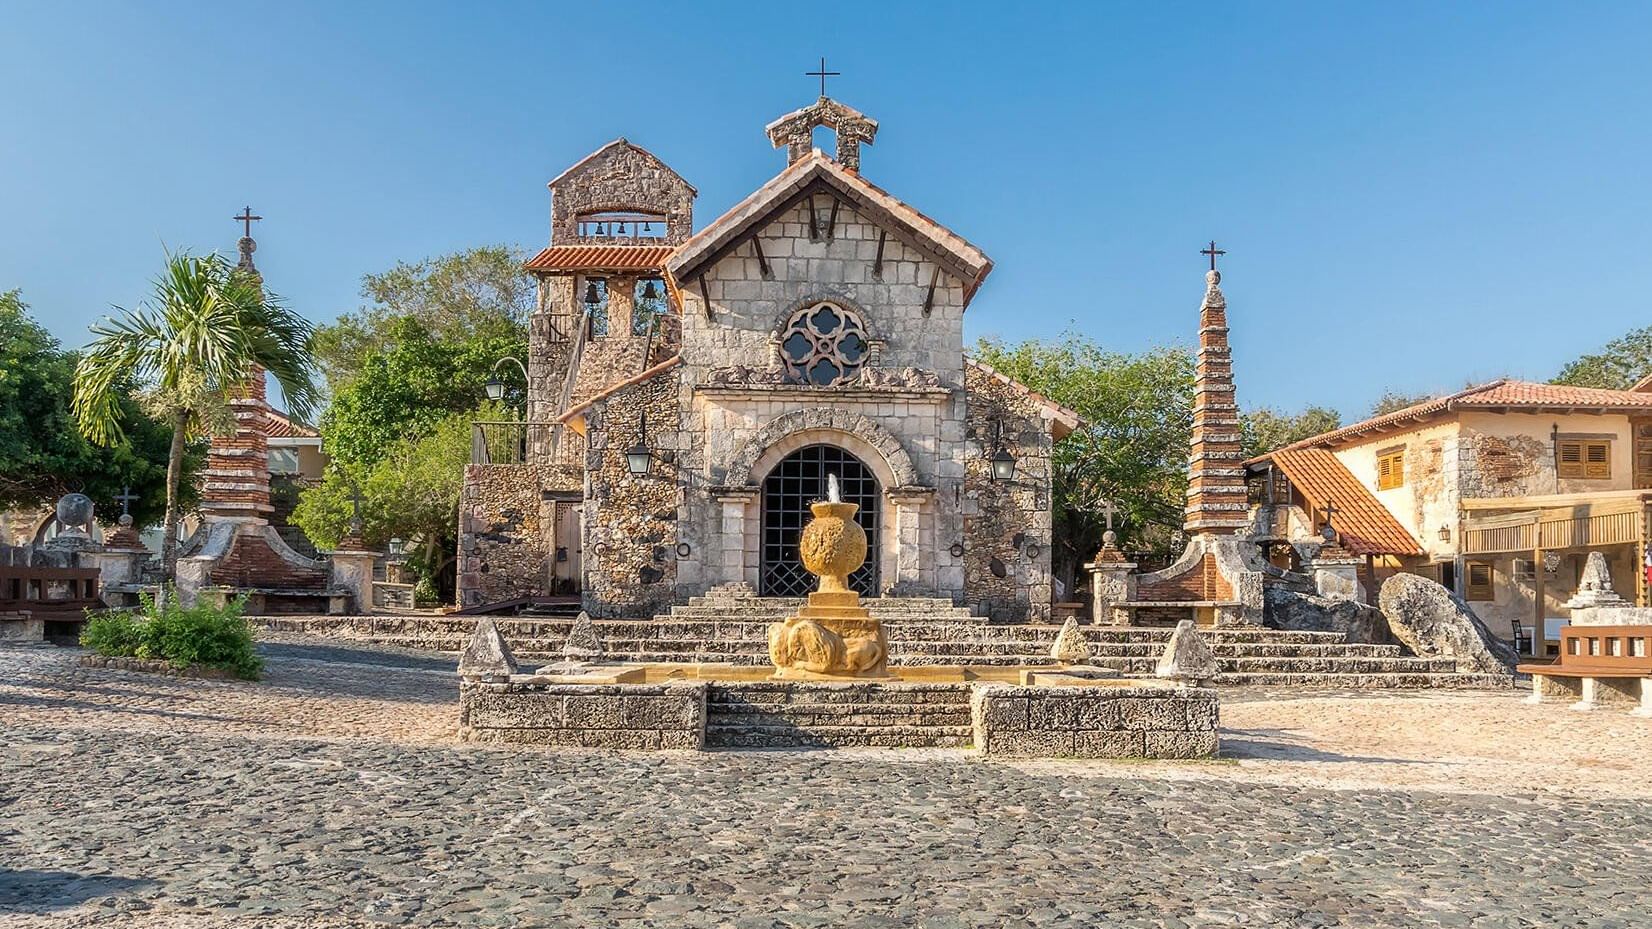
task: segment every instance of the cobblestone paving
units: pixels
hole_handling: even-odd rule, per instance
[[[1113,777],[985,763],[962,752],[819,752],[620,755],[475,748],[453,744],[433,722],[451,709],[452,681],[419,666],[417,657],[324,653],[271,650],[270,682],[258,686],[154,679],[120,671],[79,678],[63,670],[63,655],[0,651],[0,927],[295,926],[1030,927],[1100,926],[1637,927],[1652,923],[1652,805],[1641,800],[1302,788],[1228,780],[1171,781],[1115,765]],[[357,731],[400,715],[413,719],[398,736]],[[107,690],[70,694],[42,686],[68,678]],[[114,709],[128,695],[146,712]],[[345,707],[332,722],[319,707]]]

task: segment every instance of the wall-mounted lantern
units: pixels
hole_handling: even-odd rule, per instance
[[[627,471],[634,476],[646,475],[649,471],[652,457],[647,445],[646,430],[646,414],[642,414],[639,425],[639,436],[636,444],[625,452]]]
[[[1441,543],[1450,543],[1452,536],[1452,531],[1450,525],[1442,525],[1438,531],[1438,537]]]
[[[994,443],[997,449],[989,459],[991,470],[991,479],[996,482],[1003,483],[1013,480],[1016,463],[1015,458],[1002,443],[1002,420],[994,421]]]

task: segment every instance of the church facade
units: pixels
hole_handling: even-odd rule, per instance
[[[872,544],[867,563],[850,581],[864,596],[940,597],[1001,620],[1047,619],[1051,609],[1051,450],[1080,423],[1077,415],[965,355],[962,317],[993,267],[989,257],[967,240],[867,181],[860,173],[860,146],[874,140],[877,122],[823,96],[768,126],[771,143],[787,152],[786,168],[698,232],[693,229],[694,189],[655,155],[621,138],[551,180],[552,226],[549,245],[526,264],[540,283],[528,362],[528,416],[517,441],[479,430],[460,513],[460,606],[575,591],[592,615],[644,617],[712,590],[762,596],[801,596],[813,581],[798,562],[796,540],[812,501],[824,498],[826,475],[837,474]],[[813,132],[823,125],[837,134],[835,154],[814,150]]]

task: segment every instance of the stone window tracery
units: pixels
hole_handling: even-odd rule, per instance
[[[823,301],[800,310],[791,317],[780,336],[780,354],[790,380],[817,386],[829,386],[850,382],[858,376],[870,350],[870,343],[864,326],[857,315],[830,301]]]

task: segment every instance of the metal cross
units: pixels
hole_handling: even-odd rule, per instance
[[[1343,511],[1339,508],[1335,507],[1334,500],[1328,500],[1324,509],[1325,515],[1326,525],[1334,528],[1333,521],[1336,514]]]
[[[1226,254],[1226,250],[1218,249],[1214,240],[1211,240],[1207,248],[1199,251],[1200,253],[1209,256],[1210,264],[1210,270],[1216,270],[1217,257]]]
[[[1104,515],[1106,522],[1106,529],[1111,532],[1114,528],[1113,523],[1114,518],[1119,512],[1115,505],[1109,500],[1104,502],[1104,505],[1100,508],[1100,512]]]
[[[830,76],[841,76],[841,72],[829,71],[826,70],[826,59],[822,56],[820,60],[819,70],[815,72],[806,72],[806,76],[817,76],[820,80],[820,97],[826,97],[826,78]]]
[[[121,504],[122,508],[122,516],[129,515],[129,503],[141,498],[137,495],[131,494],[129,485],[124,485],[121,494],[116,495],[112,498]]]
[[[244,228],[244,237],[251,238],[251,223],[255,221],[261,221],[263,217],[251,214],[250,205],[244,208],[243,214],[232,217],[233,219],[243,222]]]

